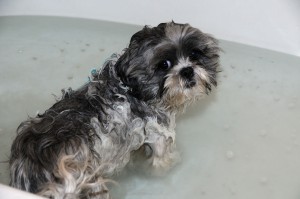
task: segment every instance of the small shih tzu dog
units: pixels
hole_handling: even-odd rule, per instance
[[[175,118],[177,113],[183,112],[186,107],[194,101],[209,93],[217,83],[216,76],[219,64],[219,47],[216,39],[187,24],[170,23],[160,23],[157,27],[146,27],[133,35],[128,46],[121,55],[113,55],[104,65],[101,70],[93,71],[89,82],[77,90],[65,90],[61,99],[45,112],[25,121],[18,127],[17,134],[11,148],[10,164],[11,186],[49,198],[56,199],[78,198],[83,199],[93,198],[105,199],[110,198],[107,185],[112,177],[121,172],[124,167],[138,168],[154,174],[159,174],[171,168],[178,160],[178,154],[175,148]]]

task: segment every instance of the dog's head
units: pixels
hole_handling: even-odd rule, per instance
[[[187,24],[179,24],[172,22],[160,24],[156,27],[151,28],[146,26],[140,31],[134,34],[131,39],[129,46],[124,53],[119,59],[115,65],[118,76],[125,85],[130,88],[130,94],[139,99],[144,101],[158,103],[169,109],[178,109],[206,94],[210,93],[212,85],[217,86],[216,78],[217,68],[219,64],[219,49],[217,40],[195,28]]]

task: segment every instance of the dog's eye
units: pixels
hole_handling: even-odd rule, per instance
[[[195,60],[194,61],[199,59],[202,54],[202,52],[198,49],[193,49],[190,54],[189,57],[191,60]]]
[[[158,63],[158,67],[161,69],[166,70],[172,67],[172,62],[169,60],[164,60]]]

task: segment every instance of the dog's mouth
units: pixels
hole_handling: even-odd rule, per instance
[[[203,68],[199,67],[194,67],[190,66],[182,68],[179,72],[170,73],[166,78],[164,84],[163,101],[167,108],[174,109],[180,109],[184,107],[192,102],[201,98],[206,94],[208,94],[211,90],[211,86],[215,84],[210,80],[212,79],[209,73]]]
[[[186,81],[185,86],[185,87],[189,89],[190,88],[194,87],[196,85],[196,81],[194,79],[190,81]]]

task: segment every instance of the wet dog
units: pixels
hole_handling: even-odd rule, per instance
[[[67,90],[63,92],[63,96],[50,108],[43,113],[22,123],[17,130],[17,136],[12,144],[10,160],[11,186],[50,198],[109,198],[107,184],[113,176],[119,173],[125,167],[129,165],[156,174],[163,172],[171,168],[179,159],[175,146],[175,117],[194,101],[208,94],[217,83],[216,78],[219,61],[219,47],[216,39],[187,24],[179,24],[171,22],[159,24],[156,28],[146,26],[141,30],[133,35],[128,48],[120,55],[113,55],[104,65],[101,69],[93,72],[89,83],[77,90]]]

